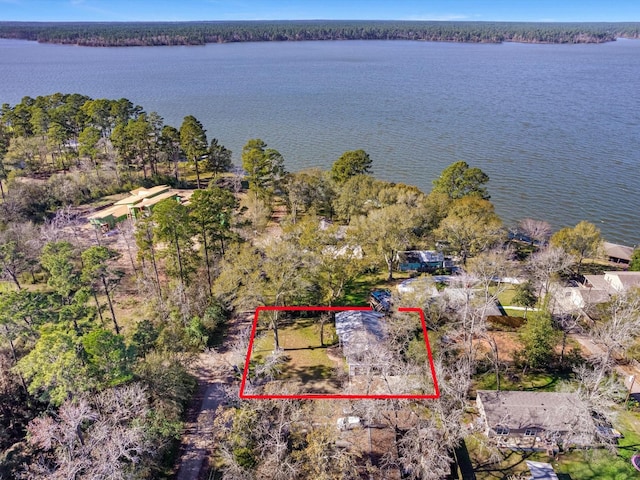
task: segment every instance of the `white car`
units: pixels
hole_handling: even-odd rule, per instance
[[[350,430],[361,426],[361,419],[356,416],[350,416],[338,418],[337,422],[337,426],[339,430]]]

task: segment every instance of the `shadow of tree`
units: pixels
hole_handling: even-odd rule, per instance
[[[475,468],[475,472],[484,472],[483,478],[488,478],[503,479],[508,477],[513,471],[513,469],[517,467],[533,456],[535,452],[527,452],[510,450],[505,452],[501,462],[499,463],[503,466],[499,467],[494,463],[488,462],[478,464]]]
[[[282,379],[296,381],[299,385],[300,393],[321,394],[325,393],[330,394],[340,393],[343,387],[342,381],[338,378],[337,379],[333,368],[322,365],[315,365],[313,366],[304,366],[287,369],[287,375]]]

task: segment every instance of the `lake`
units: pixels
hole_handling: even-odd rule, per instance
[[[96,48],[40,44],[24,41],[0,40],[0,102],[16,104],[22,97],[77,92],[96,98],[126,98],[158,114],[177,128],[185,115],[195,115],[204,125],[208,133],[233,151],[236,164],[242,147],[249,138],[260,138],[282,153],[290,171],[313,166],[328,168],[345,150],[365,149],[374,161],[374,174],[381,179],[414,184],[427,192],[444,167],[460,159],[480,168],[490,176],[489,192],[500,216],[509,227],[525,216],[547,220],[557,229],[585,219],[596,224],[608,240],[633,245],[640,244],[640,41],[624,40],[598,45],[463,44],[398,41],[368,41],[212,44],[207,46]]]

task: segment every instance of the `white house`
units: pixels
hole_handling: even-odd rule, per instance
[[[620,271],[608,271],[601,275],[584,275],[585,280],[584,284],[577,287],[567,287],[562,290],[561,297],[556,297],[560,303],[570,310],[573,308],[578,309],[584,309],[597,304],[606,302],[614,295],[625,292],[629,289],[635,287],[640,287],[640,272]]]
[[[336,330],[343,353],[348,363],[350,375],[355,375],[367,353],[374,351],[378,352],[385,348],[384,345],[385,330],[383,320],[384,314],[373,311],[363,310],[350,310],[337,313],[335,317]]]

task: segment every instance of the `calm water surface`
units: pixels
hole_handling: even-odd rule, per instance
[[[442,168],[460,159],[483,169],[491,178],[489,189],[498,212],[509,226],[526,216],[547,220],[558,228],[586,219],[597,224],[609,240],[634,245],[640,241],[640,41],[623,40],[603,45],[486,45],[388,41],[248,43],[194,47],[89,48],[0,40],[0,102],[17,103],[25,94],[33,97],[57,92],[85,94],[95,98],[127,98],[150,111],[157,111],[168,124],[179,126],[184,116],[193,114],[207,127],[209,138],[216,137],[233,152],[237,164],[242,146],[250,138],[261,138],[283,154],[291,171],[313,166],[327,168],[344,151],[363,147],[374,160],[374,173],[382,179],[415,184],[427,192]]]

